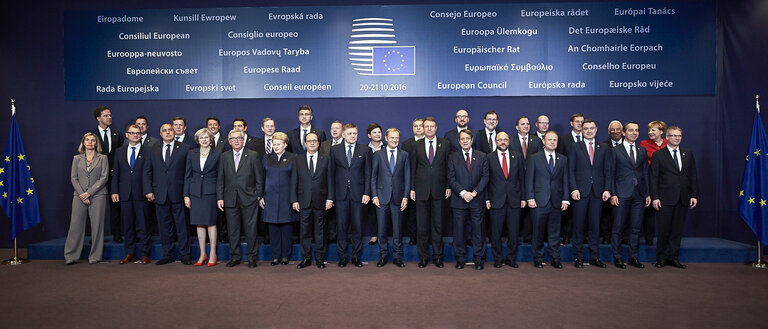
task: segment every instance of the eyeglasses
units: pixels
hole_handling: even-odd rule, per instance
[[[142,133],[138,132],[126,132],[126,134],[133,135],[138,135]]]
[[[229,140],[239,140],[241,141],[245,139],[242,137],[230,137]]]
[[[466,115],[457,115],[456,118],[462,118],[460,119],[467,118],[469,117]]]

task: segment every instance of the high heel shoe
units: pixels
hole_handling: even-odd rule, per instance
[[[208,257],[206,257],[200,262],[198,262],[193,265],[195,266],[202,266],[208,259]]]
[[[209,262],[208,261],[207,266],[210,267],[216,266],[217,262],[218,261],[211,259],[213,260],[213,262]]]

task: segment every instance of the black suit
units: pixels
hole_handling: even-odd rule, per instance
[[[584,233],[586,228],[588,239],[590,259],[599,259],[599,245],[600,215],[603,204],[602,197],[603,192],[607,190],[612,181],[610,169],[613,154],[608,146],[592,140],[593,159],[591,161],[587,141],[582,141],[573,145],[568,157],[569,161],[569,192],[578,191],[581,199],[572,201],[573,216],[574,222],[573,244],[574,258],[584,261]]]
[[[659,233],[657,249],[657,261],[678,260],[685,218],[691,198],[698,198],[698,184],[696,167],[694,157],[691,150],[680,148],[675,153],[682,164],[682,168],[673,158],[668,146],[653,153],[650,166],[650,192],[652,200],[660,200],[661,204],[659,215]]]
[[[334,200],[334,178],[329,156],[318,152],[313,155],[314,167],[314,172],[310,171],[307,154],[301,154],[295,157],[291,175],[290,202],[294,203],[298,202],[300,209],[300,235],[302,259],[312,259],[312,242],[314,237],[315,260],[322,262],[326,252],[325,236],[326,212],[325,208],[326,200]]]
[[[228,138],[226,134],[222,132],[219,132],[219,137],[218,141],[216,141],[214,136],[214,140],[210,141],[213,145],[215,142],[214,148],[220,152],[221,153],[222,153],[230,148],[229,147]]]
[[[504,260],[501,239],[503,227],[506,223],[508,233],[507,253],[506,260],[516,261],[518,244],[518,231],[520,224],[521,201],[524,201],[523,195],[525,176],[525,164],[521,154],[507,149],[503,157],[498,150],[488,154],[489,179],[488,190],[488,202],[490,203],[491,239],[494,261]],[[507,177],[505,177],[500,160],[506,158],[508,171]]]
[[[130,166],[127,152],[132,146],[128,145],[116,148],[111,185],[111,194],[118,194],[123,224],[124,240],[124,249],[127,254],[146,256],[150,256],[150,238],[148,229],[148,211],[146,199],[143,193],[143,169],[147,162],[148,147],[142,145],[136,153],[133,167]],[[138,240],[138,254],[135,253],[137,236]]]
[[[473,148],[478,150],[484,153],[488,154],[495,150],[495,139],[499,131],[495,129],[492,136],[488,136],[487,132],[488,131],[484,128],[475,132]]]
[[[413,244],[417,240],[416,209],[415,201],[411,200],[409,196],[408,202],[408,206],[403,214],[403,235],[409,236]],[[415,137],[411,137],[401,143],[401,148],[410,155],[409,160],[410,162],[410,158],[414,153],[414,144],[418,141],[416,141]]]
[[[534,260],[539,262],[544,260],[544,232],[547,232],[548,249],[551,261],[560,261],[560,224],[562,203],[569,200],[568,181],[568,158],[556,152],[552,155],[554,162],[554,170],[550,172],[549,161],[546,152],[542,151],[530,156],[526,164],[525,183],[525,191],[526,200],[535,200],[536,206],[532,211],[533,223],[533,231],[532,236]]]
[[[621,250],[620,235],[623,225],[628,221],[630,230],[629,241],[630,259],[636,259],[639,255],[639,247],[638,243],[640,227],[645,209],[645,199],[649,196],[648,181],[648,165],[646,149],[635,143],[632,147],[636,159],[634,163],[630,160],[630,156],[623,144],[618,145],[612,149],[613,153],[611,167],[613,182],[608,186],[612,196],[618,196],[619,206],[614,208],[613,216],[614,220],[611,239],[614,259],[621,259],[622,255]]]
[[[124,144],[124,134],[110,127],[109,130],[109,136],[110,146],[104,139],[104,137],[99,128],[89,131],[98,136],[102,151],[101,153],[107,155],[108,159],[109,172],[107,186],[111,186],[113,166],[114,166],[115,151]],[[113,239],[122,238],[122,226],[120,206],[120,202],[112,202],[110,198],[108,202],[110,211],[109,216],[110,229]]]
[[[521,136],[516,132],[510,135],[510,143],[508,147],[510,151],[519,153],[523,158],[524,168],[528,158],[528,157],[543,150],[543,145],[542,140],[537,137],[536,134],[530,133],[527,136],[527,145],[526,153],[523,153],[522,148]],[[532,220],[531,216],[532,209],[528,208],[523,208],[520,212],[520,235],[527,241],[532,241]]]
[[[234,150],[225,151],[221,156],[218,169],[217,184],[217,200],[223,200],[229,233],[230,251],[232,258],[238,260],[242,258],[240,241],[241,223],[245,232],[247,247],[246,256],[250,263],[256,261],[258,256],[258,249],[256,237],[256,225],[258,218],[258,201],[263,196],[264,186],[260,154],[247,148],[242,148],[238,168],[235,170]]]
[[[569,207],[562,215],[561,226],[561,235],[564,240],[570,239],[573,233],[573,208]],[[565,134],[561,135],[558,139],[558,143],[557,152],[566,155],[570,154],[570,152],[574,145],[577,142],[572,135],[572,131],[569,131]],[[583,141],[583,136],[580,132],[578,136],[579,141]]]
[[[289,139],[289,143],[287,151],[292,153],[299,154],[303,153],[306,151],[303,145],[302,134],[302,130],[301,126],[300,126],[287,132],[287,135]],[[318,135],[318,142],[322,144],[322,142],[326,140],[326,135],[324,131],[318,128],[314,125],[312,125],[310,131],[306,133],[312,132]]]
[[[485,202],[487,198],[487,186],[489,178],[488,161],[485,153],[475,150],[470,154],[470,165],[467,169],[465,151],[453,152],[449,157],[447,178],[452,191],[450,201],[453,214],[454,242],[454,251],[457,262],[467,262],[467,252],[464,228],[471,222],[473,250],[474,263],[483,263],[485,259],[485,238],[483,234],[483,229],[485,213]],[[476,196],[468,204],[460,195],[461,190],[467,193],[477,192]]]
[[[194,136],[189,134],[185,133],[183,139],[178,136],[174,136],[174,139],[178,142],[184,143],[190,147],[190,149],[193,148],[198,147],[197,143],[194,140]]]
[[[334,177],[334,192],[337,220],[337,248],[340,260],[347,260],[347,239],[351,241],[351,257],[359,260],[362,250],[362,226],[363,206],[362,199],[363,195],[370,195],[371,151],[367,146],[359,143],[354,144],[350,165],[347,158],[348,149],[345,142],[332,147],[330,159]]]
[[[445,133],[443,138],[448,142],[450,143],[450,153],[461,150],[461,147],[459,143],[459,134],[458,127],[453,127],[453,128]],[[469,130],[469,127],[465,128]]]
[[[182,142],[175,142],[171,144],[172,152],[169,159],[163,160],[163,156],[167,148],[164,142],[149,149],[148,163],[144,168],[144,179],[143,184],[144,194],[153,193],[156,213],[158,221],[158,230],[161,240],[163,252],[162,258],[170,260],[176,258],[173,246],[173,236],[177,236],[179,256],[182,260],[190,260],[190,246],[187,217],[184,210],[183,191],[186,167],[186,159],[190,146]]]
[[[411,160],[411,191],[415,191],[416,206],[417,210],[418,254],[422,261],[429,260],[429,242],[431,238],[434,258],[442,260],[443,255],[442,230],[445,194],[449,186],[447,182],[447,165],[450,146],[447,140],[435,137],[432,144],[434,151],[433,161],[430,163],[428,156],[428,147],[429,143],[425,138],[414,144]]]

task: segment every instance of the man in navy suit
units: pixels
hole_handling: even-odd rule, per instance
[[[539,139],[543,139],[544,135],[548,130],[549,132],[549,120],[548,116],[542,114],[542,115],[538,116],[535,123],[536,130],[535,134]]]
[[[463,129],[459,135],[460,151],[452,153],[449,157],[447,178],[452,191],[451,206],[453,215],[454,239],[454,251],[457,263],[455,268],[463,269],[467,261],[467,247],[464,239],[467,222],[471,223],[474,260],[476,270],[484,269],[485,247],[483,229],[485,214],[485,201],[487,200],[488,164],[485,153],[472,149],[473,135],[469,129]]]
[[[416,246],[417,236],[416,208],[415,201],[409,199],[409,206],[405,209],[403,218],[404,224],[404,232],[410,237],[409,241],[409,245]],[[409,154],[409,158],[413,158],[414,152],[414,145],[415,145],[424,138],[423,118],[415,118],[412,122],[412,129],[414,136],[405,140],[402,144],[402,149]]]
[[[453,152],[461,150],[458,140],[459,136],[459,132],[464,129],[469,129],[468,126],[469,120],[468,113],[465,109],[461,109],[456,112],[455,119],[456,125],[455,129],[448,130],[444,135],[444,139],[448,141],[451,147],[449,151]]]
[[[388,245],[386,234],[387,223],[391,217],[393,242],[393,264],[399,267],[405,266],[402,260],[403,255],[402,234],[402,215],[408,204],[408,197],[410,185],[410,161],[408,153],[399,148],[400,132],[397,128],[389,128],[386,132],[387,147],[374,153],[371,178],[372,203],[377,207],[376,212],[378,223],[378,237],[377,241],[380,249],[380,259],[376,267],[381,267],[387,264]]]
[[[111,110],[105,106],[100,106],[95,109],[94,116],[99,126],[91,132],[97,135],[101,144],[102,154],[107,155],[110,174],[107,182],[107,186],[111,186],[113,166],[116,151],[124,142],[124,136],[118,131],[112,128],[112,119]],[[110,209],[109,214],[109,220],[111,232],[114,241],[117,243],[123,242],[122,235],[122,225],[119,202],[109,202]]]
[[[545,135],[544,150],[530,156],[526,164],[525,183],[525,191],[528,207],[532,208],[533,230],[532,234],[534,266],[538,268],[543,268],[545,229],[551,265],[555,268],[562,269],[560,253],[560,228],[561,212],[566,210],[569,206],[568,179],[568,158],[556,152],[558,137],[554,131],[548,131]]]
[[[575,268],[583,268],[584,256],[584,233],[586,224],[590,257],[589,264],[602,268],[607,267],[599,258],[599,240],[600,218],[603,202],[611,198],[608,186],[612,181],[610,170],[612,152],[608,146],[595,140],[597,129],[596,121],[587,118],[582,125],[583,140],[572,147],[568,157],[569,169],[569,183],[571,194],[574,223],[573,243],[574,263]]]
[[[185,174],[186,157],[190,148],[187,144],[175,140],[174,127],[168,123],[161,125],[160,132],[162,143],[149,149],[148,161],[144,168],[143,190],[148,201],[154,202],[158,221],[158,230],[160,234],[163,252],[162,258],[155,265],[163,265],[176,261],[173,238],[174,232],[178,242],[178,249],[179,257],[184,265],[190,265],[194,262],[190,259],[190,246],[187,218],[184,210],[183,189]]]
[[[698,184],[696,167],[693,154],[690,150],[679,147],[682,140],[682,129],[676,126],[667,128],[667,147],[654,152],[652,158],[650,166],[650,192],[654,209],[659,210],[659,230],[656,267],[662,267],[668,265],[685,269],[686,265],[681,264],[678,259],[684,224],[688,206],[692,209],[698,205]]]
[[[451,190],[447,182],[447,165],[450,148],[447,140],[436,137],[437,127],[436,120],[432,117],[426,117],[423,123],[425,137],[420,141],[414,144],[413,152],[411,156],[411,177],[410,198],[416,202],[417,214],[418,253],[420,260],[417,267],[422,268],[427,266],[430,258],[429,245],[431,241],[435,266],[440,268],[444,267],[443,255],[442,228],[444,201],[450,197]]]
[[[488,154],[494,151],[496,146],[495,139],[498,132],[496,129],[498,124],[498,115],[495,111],[491,110],[485,113],[484,120],[485,127],[477,131],[474,140],[474,148],[484,153]]]
[[[271,118],[268,117],[263,119],[261,125],[261,129],[264,134],[264,138],[256,138],[255,145],[255,150],[260,153],[265,155],[273,153],[272,146],[272,137],[276,130],[275,121]]]
[[[601,244],[610,244],[611,230],[613,222],[612,214],[613,210],[613,206],[612,206],[609,201],[603,203],[603,207],[600,228]],[[617,120],[613,120],[608,125],[609,138],[602,142],[610,149],[622,143],[623,139],[622,132],[623,127],[621,122]],[[628,233],[626,230],[622,230],[622,237],[628,237]]]
[[[308,133],[305,137],[306,153],[296,156],[292,172],[290,192],[290,200],[293,210],[299,212],[300,220],[300,241],[303,260],[298,264],[296,268],[304,268],[311,265],[312,251],[312,242],[314,238],[314,245],[316,265],[319,269],[325,267],[324,257],[326,251],[325,236],[326,212],[333,207],[334,191],[334,179],[329,155],[318,152],[320,144],[318,136],[314,133]]]
[[[258,150],[256,143],[258,138],[247,133],[248,126],[246,121],[242,118],[235,118],[232,124],[234,130],[240,130],[242,133],[244,139],[243,144],[244,147],[250,150],[256,151],[260,154],[264,154],[262,151]],[[228,150],[232,146],[228,145]]]
[[[522,155],[525,164],[529,156],[543,150],[542,141],[534,134],[530,133],[530,125],[529,118],[525,116],[522,116],[517,119],[515,127],[517,132],[514,137],[510,137],[509,146],[510,151],[518,153]],[[525,242],[530,243],[532,239],[532,226],[531,209],[527,208],[523,208],[521,211],[520,234],[523,238]]]
[[[357,126],[351,123],[347,123],[343,127],[344,143],[331,147],[331,158],[334,178],[334,192],[337,221],[337,248],[339,256],[338,267],[344,267],[348,264],[347,255],[347,239],[351,242],[351,252],[352,264],[359,268],[363,265],[360,259],[362,250],[362,232],[361,228],[364,205],[370,201],[371,152],[367,146],[357,143],[358,131]]]
[[[198,145],[194,141],[194,136],[186,136],[187,123],[185,117],[177,116],[172,119],[172,123],[174,135],[174,140],[186,144],[192,148]]]
[[[127,144],[118,148],[115,153],[113,176],[111,187],[111,198],[113,202],[120,202],[123,223],[125,256],[119,263],[124,264],[134,261],[136,257],[137,237],[138,232],[138,252],[141,256],[141,263],[146,264],[150,263],[150,238],[147,225],[148,214],[146,198],[143,193],[143,169],[147,162],[148,147],[140,143],[141,137],[141,130],[137,125],[131,124],[126,129]]]
[[[148,135],[149,126],[147,117],[143,115],[138,115],[133,123],[140,128],[141,132],[140,143],[144,146],[153,146],[158,144],[160,142],[156,138],[152,138],[152,137]]]
[[[496,136],[496,150],[488,155],[489,178],[488,191],[488,196],[485,207],[490,210],[491,232],[491,239],[495,268],[500,268],[505,264],[514,268],[518,267],[516,260],[518,244],[518,232],[520,224],[520,209],[525,207],[526,203],[523,197],[525,174],[525,165],[521,154],[513,151],[508,148],[510,140],[508,134],[501,132]],[[507,255],[504,259],[501,240],[502,231],[505,223],[508,231]]]
[[[583,140],[582,131],[582,125],[585,118],[582,113],[578,113],[571,115],[570,120],[571,131],[559,137],[559,142],[557,152],[561,154],[568,155],[573,145]],[[573,222],[572,209],[563,212],[561,224],[561,235],[563,244],[568,244],[572,235],[573,227]]]
[[[613,154],[612,172],[613,182],[609,187],[611,192],[611,203],[614,207],[611,242],[615,267],[625,269],[626,265],[622,259],[621,241],[620,234],[625,222],[629,223],[630,232],[629,239],[629,248],[630,254],[627,264],[641,269],[645,266],[638,261],[639,249],[638,243],[640,227],[645,209],[650,203],[648,183],[648,164],[646,150],[635,142],[639,135],[639,124],[634,121],[629,121],[623,125],[624,142],[612,148]]]
[[[220,132],[220,120],[216,117],[208,117],[206,120],[206,128],[213,134],[214,138],[211,142],[212,147],[221,152],[225,152],[225,145],[228,145],[227,137]],[[229,242],[228,236],[227,223],[223,211],[219,210],[217,212],[217,219],[218,241],[225,243]]]
[[[321,144],[326,140],[326,135],[324,131],[312,125],[313,115],[312,108],[307,105],[302,105],[298,110],[299,127],[293,129],[287,132],[289,139],[289,146],[288,151],[297,154],[305,153],[304,137],[310,132],[314,132],[318,137]]]

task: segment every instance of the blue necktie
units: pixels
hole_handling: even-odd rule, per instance
[[[307,133],[307,129],[303,129],[303,132],[301,138],[301,143],[304,150],[306,150],[305,139],[305,137]]]
[[[391,173],[394,173],[395,161],[395,156],[394,154],[395,150],[390,150],[391,154],[389,160],[389,164]]]
[[[136,147],[134,146],[131,147],[132,150],[131,155],[129,161],[130,168],[133,169],[135,162],[135,151]]]
[[[550,173],[553,173],[554,171],[554,159],[552,154],[550,154],[549,157],[549,167]]]

